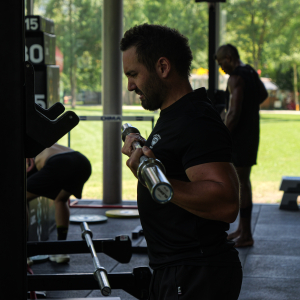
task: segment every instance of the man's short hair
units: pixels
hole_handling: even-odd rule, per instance
[[[141,63],[151,72],[155,70],[155,65],[160,57],[165,57],[170,60],[171,63],[175,68],[179,75],[184,78],[188,78],[190,74],[191,64],[193,58],[191,50],[188,43],[188,39],[175,29],[160,25],[151,25],[146,23],[144,24],[135,26],[126,31],[120,43],[120,50],[125,51],[135,45],[138,61]]]
[[[235,59],[240,59],[240,57],[237,48],[231,44],[226,44],[219,47],[215,56],[215,59],[222,57],[222,58],[226,56],[230,56]]]

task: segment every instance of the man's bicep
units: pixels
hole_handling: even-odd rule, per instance
[[[198,165],[191,167],[186,170],[186,173],[188,177],[191,182],[202,181],[213,181],[219,183],[225,184],[230,181],[230,182],[234,181],[233,182],[237,180],[237,177],[236,172],[232,164],[228,162],[209,162],[211,163],[207,163]]]

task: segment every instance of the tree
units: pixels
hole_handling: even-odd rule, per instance
[[[188,38],[193,54],[194,59],[192,68],[196,68],[203,67],[207,68],[208,64],[207,60],[208,42],[208,9],[206,3],[197,3],[193,0],[163,0],[159,1],[147,0],[128,0],[123,2],[127,3],[124,10],[125,12],[125,30],[136,24],[140,24],[144,23],[166,25],[171,28],[175,28]],[[133,8],[127,11],[127,5],[134,3],[138,11],[133,11]],[[132,15],[135,17],[138,12],[137,21],[133,20],[129,22]]]
[[[228,20],[227,29],[229,33],[227,40],[238,47],[243,55],[249,63],[253,64],[255,69],[263,69],[264,59],[269,54],[266,48],[275,54],[268,46],[270,44],[285,32],[299,15],[299,2],[296,0],[287,1],[273,0],[266,0],[262,1],[258,0],[229,0],[224,6],[227,11]],[[284,47],[283,43],[280,47]]]

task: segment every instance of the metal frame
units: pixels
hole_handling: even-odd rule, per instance
[[[61,241],[54,241],[32,242],[27,242],[27,248],[28,256],[42,255],[63,254],[74,254],[89,253],[89,250],[84,240],[65,240]],[[107,255],[121,263],[129,263],[132,256],[132,247],[130,237],[123,235],[122,236],[118,236],[113,239],[109,238],[95,239],[92,240],[94,245],[95,251],[98,253],[103,253]]]
[[[115,209],[136,209],[138,208],[137,205],[107,205],[103,204],[97,205],[88,205],[78,204],[80,205],[76,204],[85,200],[73,200],[75,201],[70,202],[69,207],[72,208],[94,208]],[[99,200],[94,200],[97,201]]]
[[[96,281],[93,273],[75,273],[73,274],[51,274],[29,275],[27,277],[29,290],[44,290],[48,291],[69,290],[95,290],[99,289],[98,282]],[[128,272],[116,273],[111,273],[107,274],[108,280],[112,289],[122,289],[138,299],[144,300],[148,299],[149,293],[149,286],[151,278],[151,273],[149,267],[141,267],[137,268],[134,268],[132,273]]]
[[[154,126],[154,117],[148,116],[129,116],[111,115],[105,115],[101,116],[79,116],[80,121],[95,121],[112,122],[131,121],[151,121],[152,127],[153,130]],[[69,131],[68,133],[68,147],[72,146],[71,145],[71,135]],[[119,139],[121,135],[122,134],[119,134]],[[121,129],[121,125],[119,131],[119,133]]]
[[[219,45],[220,21],[220,2],[226,2],[226,0],[195,0],[196,3],[201,2],[208,2],[209,18],[209,38],[208,36],[209,41],[208,58],[209,70],[208,95],[213,103],[215,99],[215,93],[218,87],[219,78],[218,73],[218,67],[216,63],[214,58],[217,48]]]

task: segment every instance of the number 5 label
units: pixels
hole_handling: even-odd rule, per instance
[[[35,97],[35,103],[39,105],[44,109],[46,109],[45,96],[44,94],[36,94]]]

